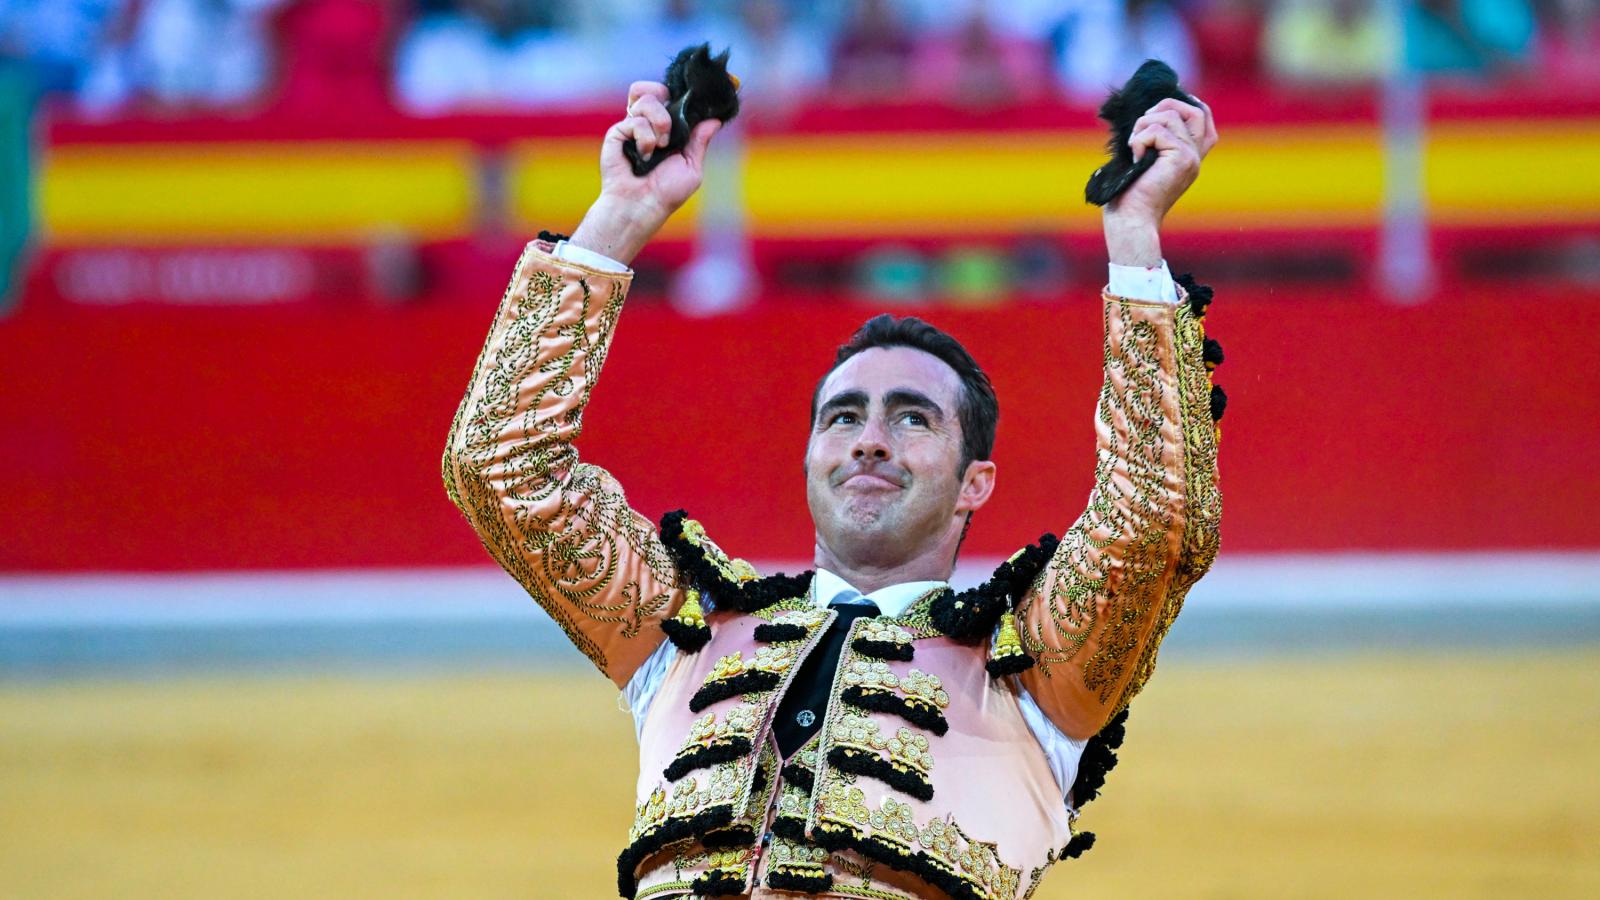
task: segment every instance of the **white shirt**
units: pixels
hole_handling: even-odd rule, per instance
[[[1017,697],[1024,720],[1040,745],[1065,801],[1075,778],[1080,756],[1087,741],[1075,741],[1065,735],[1048,719],[1028,692],[1016,684]],[[930,590],[949,586],[944,581],[909,582],[891,586],[863,595],[837,575],[819,568],[814,575],[813,595],[819,608],[857,598],[872,601],[884,616],[894,617],[903,614],[907,607]],[[623,690],[623,698],[628,704],[635,723],[636,737],[641,734],[647,713],[666,674],[678,651],[672,641],[663,641],[660,647],[640,666]]]

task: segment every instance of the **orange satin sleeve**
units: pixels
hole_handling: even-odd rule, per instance
[[[550,244],[535,241],[524,251],[496,316],[450,430],[441,470],[447,493],[468,520],[490,554],[564,630],[575,646],[620,688],[665,638],[657,624],[683,601],[675,568],[652,522],[630,508],[619,483],[602,468],[580,462],[574,444],[581,432],[583,411],[601,369],[632,275],[604,272],[553,257]]]
[[[1220,497],[1216,484],[1216,430],[1209,413],[1209,379],[1202,360],[1203,327],[1182,297],[1176,305],[1103,295],[1105,376],[1095,416],[1096,450],[1095,484],[1085,511],[1071,526],[1031,591],[1016,607],[1023,645],[1038,663],[1018,677],[1045,713],[1068,736],[1081,741],[1093,735],[1139,691],[1153,672],[1157,650],[1190,588],[1211,564],[1217,550]]]

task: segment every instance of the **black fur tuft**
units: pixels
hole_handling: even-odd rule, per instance
[[[642,158],[634,139],[624,141],[623,151],[637,177],[644,177],[666,158],[684,148],[694,127],[707,119],[718,119],[728,123],[738,115],[740,105],[737,85],[727,71],[728,51],[712,56],[708,43],[684,48],[669,65],[663,79],[668,89],[666,108],[672,120],[670,138],[665,146],[657,147],[648,159]]]
[[[1099,117],[1108,123],[1112,132],[1106,147],[1113,158],[1095,171],[1089,179],[1085,189],[1085,200],[1090,203],[1101,207],[1113,200],[1156,162],[1158,154],[1149,150],[1135,163],[1129,141],[1136,121],[1152,107],[1164,99],[1177,99],[1194,105],[1197,101],[1179,86],[1178,76],[1170,66],[1158,60],[1147,59],[1122,88],[1113,92],[1099,109]]]

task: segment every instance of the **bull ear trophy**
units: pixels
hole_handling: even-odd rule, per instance
[[[712,56],[708,43],[684,48],[669,65],[663,78],[669,93],[666,107],[672,122],[669,142],[655,150],[648,160],[641,157],[635,140],[627,139],[622,149],[636,176],[644,177],[666,158],[683,150],[694,127],[708,119],[717,119],[727,123],[739,113],[739,79],[727,71],[728,51]]]
[[[1094,172],[1086,183],[1085,198],[1090,205],[1103,206],[1115,199],[1155,163],[1158,154],[1149,151],[1136,163],[1129,142],[1135,123],[1148,109],[1165,99],[1174,99],[1197,105],[1195,98],[1180,88],[1176,72],[1167,63],[1148,58],[1120,90],[1113,91],[1099,110],[1098,116],[1110,125],[1111,135],[1106,147],[1113,158]]]

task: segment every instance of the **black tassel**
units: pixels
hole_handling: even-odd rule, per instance
[[[981,884],[964,877],[947,863],[921,851],[915,851],[877,836],[864,834],[846,825],[825,821],[818,824],[813,834],[813,843],[831,851],[850,850],[866,858],[890,867],[910,872],[956,900],[984,900],[992,896]]]
[[[537,240],[544,241],[552,244],[556,244],[570,239],[569,235],[553,232],[546,230],[538,231]]]
[[[768,886],[773,889],[802,893],[819,894],[832,889],[834,882],[833,876],[825,871],[819,871],[821,866],[802,870],[792,864],[778,863],[772,868],[767,880]]]
[[[704,684],[691,698],[688,705],[692,712],[699,713],[711,705],[724,699],[745,694],[771,690],[777,687],[783,677],[777,672],[761,670],[747,670],[731,677],[714,680]]]
[[[906,698],[887,690],[866,688],[860,685],[853,685],[842,691],[842,697],[846,702],[863,710],[892,714],[942,737],[948,730],[948,722],[937,706],[922,700]]]
[[[856,638],[851,645],[852,649],[859,654],[875,659],[890,661],[911,661],[914,657],[914,646],[909,642],[904,643],[872,640],[864,638]]]
[[[753,748],[752,739],[742,736],[736,736],[715,741],[709,745],[699,746],[678,755],[663,771],[663,777],[668,781],[676,781],[690,772],[720,763],[739,759],[749,754]]]
[[[714,869],[699,876],[691,885],[691,889],[696,896],[707,896],[741,895],[745,893],[745,878],[723,869]]]
[[[1061,859],[1075,859],[1094,846],[1096,835],[1092,832],[1080,832],[1073,835],[1061,852]]]
[[[785,764],[781,770],[781,775],[784,782],[801,789],[808,793],[812,791],[814,783],[814,772],[810,769],[792,761]]]
[[[707,808],[691,816],[669,818],[638,837],[618,854],[617,865],[619,895],[624,898],[633,898],[638,889],[636,869],[645,859],[669,845],[729,825],[735,816],[732,805],[727,804]]]
[[[1224,361],[1224,352],[1219,342],[1211,338],[1205,338],[1203,344],[1202,361],[1210,366],[1221,365]]]
[[[901,768],[876,753],[843,746],[835,746],[828,752],[828,761],[840,771],[876,779],[903,793],[925,802],[933,798],[933,786],[923,774],[907,768]]]
[[[711,637],[711,629],[703,623],[696,625],[687,624],[671,617],[661,621],[661,628],[676,647],[686,654],[695,654],[708,643]]]
[[[728,579],[708,558],[705,550],[694,545],[683,533],[683,526],[688,517],[684,510],[675,510],[664,515],[660,524],[660,536],[665,547],[673,557],[681,575],[710,599],[714,609],[724,609],[741,612],[756,612],[779,602],[803,596],[809,589],[813,573],[809,571],[796,576],[781,574],[741,582]]]
[[[1227,396],[1220,385],[1212,385],[1210,395],[1210,413],[1214,422],[1220,421],[1225,412],[1227,404]]]
[[[1196,282],[1192,274],[1187,273],[1176,276],[1175,281],[1186,292],[1191,313],[1197,318],[1203,318],[1209,305],[1213,299],[1214,293],[1212,288],[1206,285],[1201,285]]]
[[[809,636],[809,631],[803,626],[790,623],[763,623],[755,627],[753,635],[755,640],[770,643],[781,643],[801,640]]]
[[[1104,784],[1108,773],[1118,763],[1116,751],[1121,745],[1125,737],[1129,711],[1124,709],[1088,741],[1080,757],[1078,770],[1070,792],[1073,804],[1080,808],[1097,797]]]

